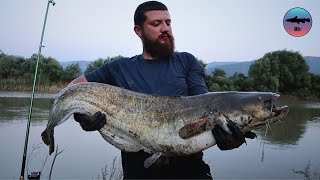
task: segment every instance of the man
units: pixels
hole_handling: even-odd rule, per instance
[[[134,91],[138,92],[168,96],[188,96],[207,93],[204,70],[199,64],[194,56],[185,52],[174,52],[174,38],[172,34],[170,15],[166,6],[160,2],[154,1],[151,1],[140,4],[137,8],[134,16],[134,30],[137,36],[141,39],[143,46],[143,51],[141,55],[134,56],[130,58],[123,58],[109,63],[90,73],[80,77],[71,82],[71,84],[82,82],[91,81],[110,84]],[[211,179],[210,168],[202,159],[203,154],[202,152],[186,157],[181,157],[167,158],[163,157],[158,160],[150,168],[144,168],[144,160],[151,156],[149,153],[142,152],[121,152],[124,177],[126,179],[133,178],[137,179],[146,178],[176,178]],[[232,134],[225,133],[219,126],[212,131],[220,149],[225,150],[236,148],[245,142],[245,138],[234,124],[228,124]],[[103,113],[98,112],[93,117],[80,114],[74,114],[75,120],[79,122],[82,128],[87,131],[98,130],[108,121]]]

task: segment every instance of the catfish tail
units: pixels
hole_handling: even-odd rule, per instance
[[[45,130],[41,133],[42,139],[45,144],[49,146],[49,155],[51,155],[54,151],[54,129],[47,129]]]

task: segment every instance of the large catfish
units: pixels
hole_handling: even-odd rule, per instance
[[[74,113],[80,113],[92,116],[96,112],[100,111],[106,115],[106,125],[102,127],[99,131],[105,140],[120,150],[128,152],[144,151],[153,154],[151,157],[146,160],[145,166],[150,166],[159,156],[180,156],[192,154],[206,149],[215,145],[216,143],[211,131],[217,124],[228,132],[227,121],[233,121],[240,129],[244,133],[256,128],[272,123],[286,116],[289,110],[287,106],[279,107],[275,107],[274,103],[280,95],[267,92],[212,92],[199,95],[183,97],[175,97],[151,95],[135,92],[105,84],[88,82],[73,85],[67,87],[60,92],[55,99],[49,116],[49,120],[46,128],[42,134],[42,139],[49,147],[50,155],[54,150],[54,128],[58,125],[64,122]]]

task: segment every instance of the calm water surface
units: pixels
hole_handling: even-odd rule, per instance
[[[271,130],[260,129],[256,131],[258,138],[253,140],[247,140],[247,145],[242,145],[240,148],[229,151],[221,151],[215,146],[205,151],[204,160],[211,166],[211,172],[215,179],[300,179],[304,177],[293,173],[292,169],[299,170],[303,170],[310,160],[312,172],[320,172],[320,102],[295,101],[285,100],[281,100],[278,104],[286,104],[290,106],[290,111],[287,117],[280,123],[271,124]],[[56,143],[63,152],[56,159],[53,170],[53,179],[102,179],[101,175],[102,170],[106,165],[111,166],[112,162],[115,157],[120,161],[120,151],[105,141],[103,139],[98,132],[84,132],[78,124],[71,117],[68,121],[55,129],[55,133]],[[0,92],[0,179],[17,179],[20,175],[22,158],[25,136],[30,98],[30,94],[24,93]],[[34,102],[33,115],[33,120],[31,124],[28,154],[33,153],[29,156],[28,165],[28,172],[37,171],[41,171],[42,167],[42,179],[47,179],[52,161],[53,156],[49,157],[43,167],[49,149],[42,142],[40,135],[45,128],[47,121],[50,104],[54,95],[50,94],[38,94]]]

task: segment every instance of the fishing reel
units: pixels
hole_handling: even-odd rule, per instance
[[[41,172],[31,172],[30,176],[29,174],[28,176],[28,180],[32,179],[35,180],[35,179],[39,180],[41,175]]]
[[[51,2],[53,6],[55,6],[55,2],[53,0],[49,0],[50,4]]]

